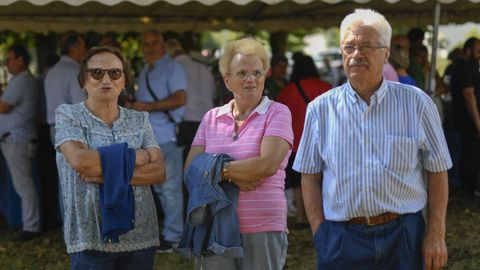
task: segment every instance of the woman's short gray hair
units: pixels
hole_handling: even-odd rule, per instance
[[[390,42],[392,34],[392,29],[390,25],[383,15],[373,10],[369,9],[356,9],[354,12],[346,16],[343,20],[341,24],[340,31],[340,42],[342,43],[344,40],[348,31],[353,27],[358,25],[369,26],[375,29],[379,35],[382,42],[382,46],[390,47]]]
[[[244,38],[229,42],[224,48],[224,52],[219,61],[219,68],[222,75],[227,75],[230,71],[230,65],[234,56],[238,53],[245,55],[253,55],[258,57],[261,61],[263,65],[264,71],[268,70],[270,66],[268,54],[266,50],[261,43],[257,41],[252,38]]]

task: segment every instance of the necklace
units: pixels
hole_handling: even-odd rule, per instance
[[[235,103],[233,103],[232,106],[232,112],[231,110],[232,117],[234,121],[234,129],[232,133],[232,138],[234,141],[238,139],[239,134],[239,130],[240,128],[246,120],[247,119],[240,120],[236,119],[239,118],[239,115],[235,116],[234,111],[235,107]],[[240,118],[242,118],[241,116]]]
[[[239,131],[238,133],[240,127],[243,123],[245,121],[236,120],[234,117],[234,129],[232,134],[232,138],[234,141],[238,139],[239,133]]]

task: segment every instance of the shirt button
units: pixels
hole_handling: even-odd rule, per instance
[[[204,173],[204,176],[208,176],[208,172],[206,170]]]

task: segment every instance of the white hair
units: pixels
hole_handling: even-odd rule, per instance
[[[379,35],[383,46],[390,47],[390,42],[392,34],[392,29],[390,25],[383,15],[373,10],[369,9],[355,9],[355,11],[344,18],[341,24],[340,29],[340,42],[342,43],[345,38],[347,33],[352,27],[359,26],[369,26],[373,28]]]
[[[252,38],[248,37],[233,41],[226,44],[223,55],[219,58],[219,69],[222,75],[227,75],[230,71],[230,65],[234,57],[238,53],[244,55],[252,55],[257,57],[261,60],[265,72],[270,68],[270,63],[268,54],[266,50],[260,42]]]

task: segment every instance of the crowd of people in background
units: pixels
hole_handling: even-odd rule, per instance
[[[478,187],[480,151],[480,39],[471,38],[448,56],[451,61],[443,76],[436,74],[431,82],[428,48],[424,44],[424,33],[419,27],[391,38],[381,30],[390,26],[378,16],[380,26],[368,27],[359,21],[347,21],[341,40],[341,46],[347,82],[340,80],[333,85],[322,79],[312,57],[297,52],[291,61],[283,55],[269,55],[260,43],[249,38],[229,43],[220,61],[221,81],[217,83],[209,67],[191,58],[177,38],[166,39],[155,29],[143,33],[141,42],[145,64],[135,80],[117,41],[107,37],[88,51],[83,35],[68,32],[61,40],[60,56],[50,55],[42,74],[35,78],[28,69],[30,57],[24,46],[13,45],[5,51],[5,66],[12,77],[0,98],[0,132],[1,150],[11,175],[13,185],[21,200],[22,228],[14,241],[27,241],[39,236],[43,230],[63,227],[65,241],[73,269],[83,269],[107,253],[115,254],[107,259],[108,263],[153,265],[154,252],[171,252],[178,247],[198,255],[212,251],[216,256],[197,256],[196,265],[206,269],[282,269],[286,259],[287,237],[287,211],[294,216],[294,230],[312,229],[315,233],[324,220],[349,220],[351,212],[358,211],[360,216],[376,215],[376,202],[385,198],[374,198],[367,212],[343,206],[338,203],[349,201],[357,190],[333,185],[332,179],[343,180],[341,162],[350,159],[337,151],[354,151],[341,143],[356,119],[351,111],[331,117],[346,126],[332,126],[322,131],[317,126],[328,120],[312,109],[331,111],[336,105],[330,102],[348,103],[358,97],[336,96],[339,91],[364,89],[361,81],[372,81],[374,89],[387,89],[394,92],[413,91],[416,98],[400,93],[397,101],[406,106],[414,103],[426,111],[424,116],[410,115],[408,121],[418,123],[423,128],[420,140],[428,141],[420,150],[425,163],[414,164],[426,169],[430,181],[449,168],[448,154],[442,158],[443,143],[434,139],[442,124],[453,165],[448,174],[451,193],[471,199],[480,198]],[[239,239],[227,239],[243,251],[197,248],[198,230],[185,238],[185,231],[199,215],[191,209],[192,186],[185,186],[183,177],[190,164],[204,169],[213,190],[235,188],[229,196],[235,201]],[[115,162],[104,162],[103,158],[112,156],[120,150],[121,155],[111,159],[127,162],[120,168],[131,173],[132,182],[124,187],[136,204],[131,214],[135,223],[107,235],[99,229],[105,221],[103,215],[91,210],[102,208],[104,190],[109,186],[106,172]],[[419,181],[407,191],[416,195],[406,213],[392,206],[389,220],[395,220],[399,214],[409,213],[409,225],[419,222],[418,208],[426,197]],[[302,192],[302,183],[308,183],[308,189],[323,179],[325,187],[335,191],[339,198],[325,197],[321,217],[315,214],[319,209],[303,203],[319,203],[312,198],[322,191]],[[380,72],[360,80],[353,66],[377,66]],[[326,157],[316,147],[332,140],[338,148]],[[337,262],[319,253],[319,269],[331,269]],[[35,189],[30,160],[36,158],[41,189]],[[217,84],[228,90],[232,100],[218,99]],[[434,250],[435,265],[441,266],[447,261],[444,253]],[[206,241],[222,247],[222,230],[218,229],[218,239]],[[384,50],[390,53],[375,58],[361,57]],[[381,98],[370,93],[365,101],[379,103]],[[293,61],[293,69],[288,79],[287,68]],[[202,214],[209,216],[219,215],[210,210]],[[352,165],[347,171],[362,171]],[[162,222],[158,231],[157,214]],[[422,261],[415,255],[411,262]],[[317,239],[323,245],[334,245]],[[338,230],[332,222],[330,230]],[[352,258],[344,254],[347,261]]]

